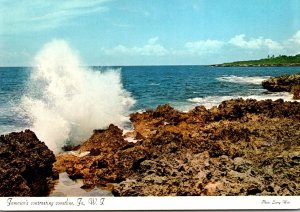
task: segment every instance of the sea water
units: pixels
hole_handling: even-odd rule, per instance
[[[50,149],[57,153],[61,151],[61,147],[68,143],[79,144],[92,134],[93,129],[105,128],[112,123],[124,128],[128,123],[128,118],[130,113],[154,108],[162,104],[169,104],[179,110],[187,111],[198,105],[203,105],[208,108],[217,105],[225,100],[236,98],[269,99],[277,99],[282,98],[287,101],[292,101],[292,95],[284,92],[276,93],[269,92],[261,87],[261,82],[269,77],[300,72],[300,67],[224,67],[198,66],[148,66],[92,67],[85,66],[81,63],[79,58],[69,46],[64,41],[55,41],[44,46],[34,60],[34,67],[0,67],[0,134],[5,134],[14,131],[19,131],[29,128],[35,132],[40,140],[44,141]]]

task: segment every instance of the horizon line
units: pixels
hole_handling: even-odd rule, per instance
[[[83,65],[79,67],[141,67],[162,66],[212,66],[217,64],[208,64],[204,65],[196,64],[183,64],[175,65],[177,64],[171,65],[173,64],[167,65],[168,64],[162,65],[158,65],[154,64],[156,65]],[[26,66],[18,65],[16,66],[0,66],[0,68],[29,68],[38,67],[36,66]]]

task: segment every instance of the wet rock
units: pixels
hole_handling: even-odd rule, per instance
[[[118,150],[125,147],[128,143],[124,141],[123,135],[123,131],[116,126],[115,126],[111,124],[108,128],[107,130],[94,130],[94,132],[90,139],[89,139],[80,146],[78,150],[82,152],[85,151],[89,151],[93,149],[93,154],[95,154],[95,149],[96,147],[96,152],[99,151],[107,151],[109,152]]]
[[[39,141],[35,134],[31,130],[26,130],[23,132],[16,133],[16,132],[0,136],[0,196],[47,196],[51,187],[51,181],[58,177],[52,170],[53,163],[55,162],[55,157],[53,153],[43,142]]]
[[[300,73],[297,74],[280,76],[276,77],[272,77],[269,79],[262,82],[262,86],[267,90],[276,92],[285,91],[290,92],[293,86],[298,85],[300,84]]]
[[[300,85],[294,85],[293,87],[292,85],[291,92],[293,95],[293,99],[298,100],[300,100]]]
[[[294,99],[298,99],[300,98],[299,94],[300,90],[300,73],[297,74],[280,76],[276,77],[272,77],[269,79],[262,82],[262,86],[266,89],[273,92],[283,92],[283,91],[292,93],[294,97]]]
[[[124,138],[121,130],[112,125],[108,129],[94,132],[94,134],[80,149],[91,151],[89,155],[81,157],[66,155],[58,156],[59,167],[64,167],[71,178],[83,178],[86,187],[113,185],[112,191],[115,196],[139,196],[212,195],[300,195],[300,182],[298,177],[300,168],[299,160],[300,150],[300,103],[268,100],[262,101],[237,99],[223,102],[218,106],[208,110],[200,106],[186,113],[177,111],[168,105],[163,105],[154,110],[149,110],[143,113],[135,113],[130,116],[134,129],[133,135],[140,137],[136,143],[128,143]],[[86,146],[99,150],[96,151]]]

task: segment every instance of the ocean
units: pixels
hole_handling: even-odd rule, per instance
[[[288,93],[271,93],[261,87],[261,82],[271,76],[298,73],[300,67],[221,67],[199,66],[134,66],[112,67],[77,67],[78,63],[64,66],[52,64],[41,67],[0,67],[0,135],[29,128],[35,132],[40,140],[44,141],[50,149],[57,153],[62,152],[61,147],[67,143],[79,144],[91,135],[93,129],[105,127],[111,123],[117,124],[124,129],[128,128],[128,118],[130,113],[153,109],[160,105],[167,103],[179,110],[187,111],[198,105],[203,105],[208,108],[218,105],[221,101],[234,98],[273,99],[273,100],[281,98],[288,101],[292,101],[292,96]],[[59,175],[61,179],[50,196],[67,196],[75,193],[82,196],[90,196],[94,195],[111,196],[110,192],[96,188],[88,192],[80,188],[80,182],[72,182],[65,173]]]
[[[199,66],[125,66],[123,67],[91,67],[92,71],[98,72],[102,73],[112,69],[120,73],[123,88],[130,93],[131,97],[135,100],[135,104],[130,108],[130,112],[141,111],[148,109],[153,109],[162,104],[169,104],[179,110],[187,111],[198,105],[203,105],[209,108],[220,103],[221,101],[238,97],[259,99],[275,99],[282,98],[286,100],[291,100],[291,95],[286,93],[271,93],[261,87],[261,82],[271,76],[276,76],[286,74],[290,74],[299,72],[299,67],[221,67]],[[26,95],[30,81],[30,75],[33,68],[27,67],[0,67],[0,134],[21,130],[30,127],[31,124],[28,118],[29,114],[24,113],[21,103],[22,98]],[[109,85],[106,91],[101,92],[110,92]],[[100,100],[105,102],[105,99]]]
[[[187,111],[198,105],[203,105],[208,108],[216,106],[225,100],[234,98],[271,99],[275,100],[281,98],[288,101],[292,101],[292,96],[288,93],[271,93],[261,87],[261,82],[269,77],[300,72],[298,67],[222,67],[200,66],[133,66],[111,67],[91,67],[83,65],[77,53],[64,41],[56,41],[46,45],[37,53],[32,62],[32,67],[0,67],[0,134],[5,134],[15,131],[19,131],[29,128],[56,154],[62,151],[62,147],[66,145],[78,145],[90,137],[94,129],[104,129],[110,124],[115,124],[126,131],[132,128],[129,118],[130,113],[143,111],[155,108],[159,105],[168,104],[181,111]]]

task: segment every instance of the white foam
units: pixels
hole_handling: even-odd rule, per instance
[[[210,96],[202,98],[200,97],[192,98],[188,99],[189,102],[196,103],[196,105],[201,105],[205,106],[207,108],[211,108],[211,107],[219,105],[222,101],[228,100],[234,98],[233,96]],[[193,108],[195,105],[192,105]]]
[[[252,88],[254,89],[250,89],[248,90],[257,91],[267,91],[265,89],[261,88]]]
[[[220,81],[233,83],[242,84],[253,84],[258,85],[262,83],[262,81],[266,80],[267,79],[271,77],[269,76],[240,76],[230,75],[228,76],[224,76],[216,78],[216,79]]]
[[[282,99],[285,101],[296,101],[300,102],[300,100],[293,100],[293,96],[290,93],[286,92],[277,92],[279,93],[264,94],[258,95],[238,96],[239,95],[233,96],[211,96],[200,98],[202,97],[191,98],[187,101],[195,104],[191,105],[191,108],[195,107],[193,106],[202,105],[206,107],[206,108],[210,108],[214,106],[218,106],[222,101],[233,99],[241,98],[245,99],[249,99],[264,100],[269,99],[273,100]]]
[[[126,90],[124,90],[121,81],[120,70],[109,70],[104,72],[94,71],[83,67],[80,63],[78,55],[73,51],[65,41],[61,40],[54,40],[44,46],[35,59],[36,68],[32,71],[28,85],[28,91],[22,98],[22,107],[25,111],[26,115],[30,117],[31,129],[37,134],[38,138],[46,143],[48,147],[56,153],[68,142],[75,145],[79,144],[90,136],[93,130],[106,127],[111,123],[121,126],[127,120],[130,107],[134,104],[134,100]]]
[[[88,151],[81,152],[75,151],[71,151],[68,153],[78,157],[83,157],[89,155],[90,152]]]
[[[128,142],[136,143],[138,140],[134,139],[136,138],[130,137],[125,137],[124,139]]]

